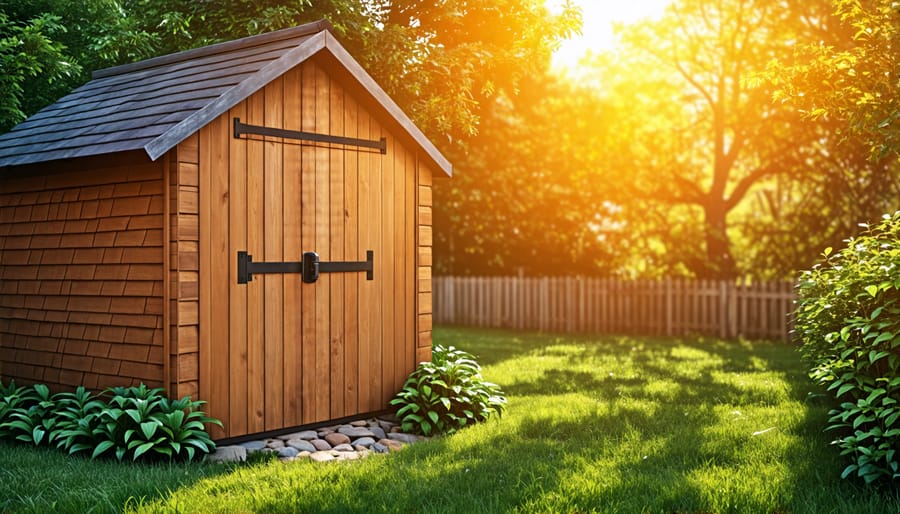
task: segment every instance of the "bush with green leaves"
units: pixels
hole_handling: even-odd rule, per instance
[[[436,345],[433,351],[432,362],[421,362],[408,378],[402,389],[390,403],[398,408],[397,414],[401,421],[403,430],[428,435],[449,434],[472,423],[487,420],[494,412],[500,417],[507,402],[502,391],[496,384],[485,381],[481,374],[481,368],[471,354],[455,348]]]
[[[53,444],[71,454],[85,454],[92,458],[113,457],[119,460],[190,460],[214,450],[216,446],[205,429],[204,422],[222,426],[220,421],[206,416],[199,408],[206,402],[192,401],[187,397],[175,401],[166,398],[162,388],[151,389],[142,384],[138,386],[109,388],[101,397],[93,395],[80,386],[73,392],[63,392],[51,395],[46,385],[39,384],[29,387],[17,387],[11,382],[7,387],[0,384],[0,438],[36,444]]]
[[[799,299],[795,315],[795,329],[802,345],[801,350],[811,367],[810,376],[834,395],[837,407],[831,410],[826,430],[836,433],[834,443],[849,460],[841,476],[862,478],[866,483],[900,478],[900,382],[900,212],[884,217],[882,222],[847,241],[847,247],[833,254],[830,248],[824,252],[824,262],[803,273],[799,285]]]

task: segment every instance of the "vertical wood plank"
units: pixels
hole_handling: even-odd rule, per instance
[[[361,364],[359,357],[359,289],[361,281],[366,281],[364,274],[356,274],[345,281],[344,297],[345,365],[344,375],[345,379],[344,404],[348,412],[359,413],[359,368]],[[367,248],[361,246],[359,241],[358,170],[358,152],[346,152],[344,163],[344,215],[345,256],[364,255]],[[358,106],[351,95],[345,93],[344,104],[344,130],[347,137],[358,138],[358,122],[357,118]]]
[[[369,174],[371,182],[370,216],[369,221],[375,260],[375,271],[374,280],[376,284],[371,305],[372,320],[369,328],[371,341],[370,347],[369,406],[372,410],[380,409],[382,405],[383,349],[385,338],[385,319],[389,319],[390,307],[384,300],[385,291],[390,287],[390,279],[387,274],[387,270],[390,266],[389,245],[385,244],[384,228],[387,224],[384,206],[384,196],[383,178],[386,173],[385,156],[373,155],[369,160]],[[382,129],[371,114],[368,118],[369,138],[376,140],[382,137]]]
[[[228,331],[229,309],[228,301],[230,272],[228,251],[229,231],[228,223],[229,193],[228,175],[229,161],[229,126],[227,117],[221,116],[209,124],[209,141],[211,162],[210,173],[210,216],[213,221],[210,226],[210,288],[211,298],[221,299],[212,303],[209,330],[212,355],[211,386],[216,392],[217,401],[223,402],[223,419],[231,420],[229,393],[229,335]]]
[[[301,415],[303,423],[311,423],[318,420],[316,406],[318,357],[316,349],[317,345],[316,307],[318,287],[306,284],[301,289],[301,329],[302,333],[301,342],[302,365],[303,371],[302,376]],[[314,251],[317,240],[316,208],[316,153],[311,145],[302,145],[301,151],[301,251]],[[316,105],[316,72],[308,62],[301,67],[301,131],[315,131]]]
[[[229,370],[230,430],[232,434],[247,434],[249,413],[248,404],[248,357],[247,304],[248,286],[237,284],[237,267],[231,259],[236,259],[237,252],[247,250],[247,141],[228,136],[229,146],[229,214],[229,245],[227,255],[229,262],[228,277],[230,313],[228,320],[229,332]],[[239,118],[247,120],[247,103],[243,102],[231,110],[227,119]]]
[[[248,392],[247,399],[249,412],[248,429],[250,434],[265,431],[265,352],[264,343],[265,321],[264,288],[263,280],[254,283],[247,285],[247,344],[248,360],[247,383]],[[247,144],[247,251],[252,255],[264,255],[264,144],[261,139],[248,139]],[[247,119],[250,124],[260,125],[264,124],[264,99],[263,92],[258,92],[247,99]]]
[[[330,276],[330,299],[331,303],[330,318],[331,336],[330,375],[331,393],[330,410],[332,419],[352,414],[345,411],[344,394],[346,387],[344,373],[345,369],[344,284],[348,275],[339,273]],[[344,221],[345,206],[344,201],[344,148],[332,148],[330,152],[330,259],[334,261],[350,261],[361,260],[355,252],[345,256],[344,247],[345,242]],[[331,82],[330,89],[330,125],[328,134],[345,134],[343,111],[344,107],[344,93],[337,83]]]
[[[283,355],[284,333],[283,305],[284,274],[269,274],[263,276],[265,296],[265,400],[265,422],[266,430],[274,430],[283,427],[284,415],[284,364]],[[283,243],[284,239],[283,192],[283,141],[279,138],[267,137],[264,146],[264,188],[265,192],[264,209],[264,261],[279,262],[284,260]],[[264,88],[265,104],[264,108],[265,126],[279,128],[283,128],[283,77],[270,83]]]
[[[398,308],[396,300],[396,287],[397,279],[395,275],[396,247],[396,215],[395,204],[397,200],[394,196],[396,154],[401,151],[398,147],[394,138],[388,138],[388,148],[381,174],[382,183],[383,221],[382,225],[384,230],[381,240],[384,255],[382,301],[385,308],[384,319],[382,330],[383,337],[382,344],[382,378],[386,383],[382,383],[382,395],[379,403],[385,403],[388,399],[390,392],[389,384],[393,382],[395,366],[394,356],[397,337],[395,330],[396,312]]]
[[[378,262],[384,258],[375,246],[374,233],[374,226],[377,222],[374,216],[373,198],[375,194],[373,190],[372,155],[361,151],[358,155],[357,182],[357,196],[359,218],[357,229],[360,250],[374,250],[375,270],[373,281],[368,281],[361,277],[357,280],[359,304],[358,317],[358,337],[357,377],[358,393],[357,398],[359,410],[366,412],[375,410],[375,405],[372,401],[372,349],[375,338],[381,335],[373,329],[377,301],[375,294],[383,279],[376,273],[379,269]],[[357,112],[357,137],[368,137],[370,133],[369,115],[359,106]]]
[[[333,274],[322,274],[314,286],[316,290],[315,314],[316,320],[316,381],[318,385],[316,391],[315,404],[316,420],[328,419],[330,411],[330,373],[331,369],[330,358],[330,347],[331,335],[330,312],[331,306],[330,297]],[[330,189],[329,150],[318,145],[315,149],[315,192],[316,198],[315,221],[316,228],[315,249],[323,262],[331,260],[330,205]],[[330,100],[329,78],[320,67],[313,65],[312,69],[315,74],[315,132],[329,134]]]
[[[287,274],[283,276],[284,288],[284,302],[282,308],[282,314],[284,321],[284,403],[284,425],[289,426],[297,426],[303,422],[302,413],[302,336],[301,313],[304,307],[301,296],[302,280],[300,274]],[[302,257],[301,238],[301,147],[294,143],[283,146],[283,191],[284,261],[300,261]],[[285,74],[283,91],[284,107],[284,128],[290,130],[301,130],[301,88],[302,76],[299,68],[295,68]]]
[[[406,175],[405,210],[406,216],[404,269],[407,276],[406,290],[403,296],[406,302],[404,314],[407,325],[406,330],[406,340],[402,371],[399,384],[394,384],[397,392],[400,388],[407,375],[412,372],[416,365],[416,349],[418,345],[418,284],[419,271],[418,267],[417,250],[419,242],[417,235],[418,202],[416,193],[418,184],[419,170],[416,156],[408,151],[406,162]],[[428,275],[430,281],[430,267]]]
[[[390,352],[390,359],[393,363],[393,372],[387,380],[385,391],[385,403],[400,389],[404,372],[404,354],[407,348],[414,345],[412,335],[406,333],[406,321],[416,314],[406,308],[407,294],[406,286],[410,279],[405,272],[413,266],[407,266],[405,258],[406,250],[406,219],[405,215],[407,203],[405,195],[406,161],[406,151],[399,142],[395,142],[393,161],[393,173],[394,179],[393,190],[390,194],[394,202],[394,237],[391,241],[394,251],[393,269],[394,277],[392,297],[395,304],[393,324],[394,335],[393,342]],[[414,237],[410,232],[407,237]]]
[[[213,360],[210,329],[212,322],[212,306],[211,271],[212,267],[211,228],[211,196],[212,190],[211,171],[213,164],[210,143],[211,125],[200,130],[199,147],[200,160],[199,164],[200,220],[199,249],[200,266],[199,281],[199,318],[200,334],[199,339],[200,367],[199,372],[200,394],[208,403],[209,415],[219,419],[228,419],[227,402],[227,398],[223,398],[220,391],[216,391],[212,379]],[[213,424],[209,429],[212,437],[225,437],[228,433]]]

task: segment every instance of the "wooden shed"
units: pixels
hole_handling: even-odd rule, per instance
[[[226,428],[212,432],[219,439],[276,431],[383,410],[417,362],[431,359],[432,176],[452,174],[449,162],[336,40],[325,21],[311,24],[98,71],[92,80],[0,137],[0,372],[4,381],[43,382],[59,390],[81,385],[94,389],[141,382],[207,401],[208,413],[222,420]]]

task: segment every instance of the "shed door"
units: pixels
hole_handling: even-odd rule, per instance
[[[201,131],[201,201],[200,212],[211,214],[201,221],[201,285],[201,303],[200,396],[209,402],[209,414],[225,421],[226,429],[215,437],[234,437],[382,410],[415,365],[415,158],[319,69],[305,64],[255,95],[209,126],[210,155],[204,157]],[[247,251],[255,262],[300,262],[303,252],[316,251],[323,262],[364,261],[368,250],[373,251],[374,275],[370,282],[364,273],[322,273],[315,283],[303,283],[299,273],[255,275],[250,283],[240,284],[237,279],[237,252]],[[230,137],[231,121],[237,116],[249,124],[375,140],[388,136],[387,153],[338,145],[313,145],[267,136]],[[202,178],[207,157],[211,162],[206,180]]]

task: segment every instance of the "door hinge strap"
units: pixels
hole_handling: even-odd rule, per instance
[[[382,137],[379,141],[339,136],[291,130],[246,124],[241,122],[236,116],[233,120],[234,124],[234,138],[240,138],[241,135],[248,134],[276,137],[316,142],[354,146],[379,150],[381,154],[386,154],[387,150],[387,143],[386,138]]]

